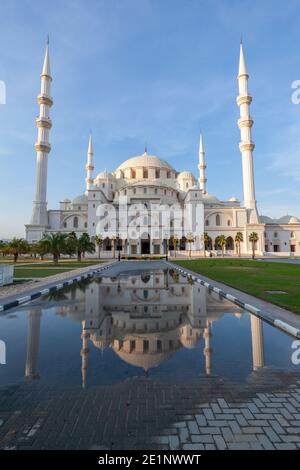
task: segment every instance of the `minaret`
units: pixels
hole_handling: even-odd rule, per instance
[[[49,132],[52,126],[52,122],[49,115],[50,109],[53,103],[51,96],[51,86],[52,78],[50,69],[49,48],[49,38],[48,40],[45,55],[43,67],[41,75],[41,91],[37,98],[38,103],[40,107],[38,118],[36,120],[36,124],[38,131],[37,141],[35,145],[35,149],[37,154],[36,173],[36,187],[35,200],[33,204],[33,210],[31,224],[45,226],[48,224],[47,215],[47,203],[46,199],[47,191],[47,177],[48,155],[51,150],[51,146],[49,142]]]
[[[248,80],[249,76],[247,70],[244,56],[242,40],[240,46],[240,56],[239,61],[238,82],[239,94],[237,98],[237,104],[240,109],[240,117],[238,121],[238,126],[240,130],[241,140],[239,146],[242,156],[243,183],[244,197],[244,205],[248,212],[247,223],[258,223],[258,216],[256,204],[254,181],[253,156],[252,153],[255,146],[251,136],[251,130],[253,123],[253,121],[250,115],[250,106],[252,99],[248,91]]]
[[[82,380],[82,388],[85,388],[86,384],[88,361],[89,348],[88,347],[90,336],[89,332],[85,329],[85,326],[86,322],[82,320],[82,333],[81,337],[82,341],[82,348],[80,352],[80,353],[82,360],[81,368]]]
[[[86,181],[86,191],[90,190],[92,186],[93,182],[93,172],[94,168],[93,163],[93,157],[92,140],[92,136],[90,133],[89,140],[87,156],[87,161],[86,168],[87,172]]]
[[[205,171],[206,167],[205,160],[205,153],[204,149],[202,132],[200,130],[200,135],[199,154],[199,162],[198,166],[199,172],[199,186],[201,191],[205,194],[206,192],[206,185],[207,179],[205,176]]]
[[[27,346],[27,350],[25,372],[25,377],[32,379],[39,379],[40,377],[38,371],[38,358],[40,342],[40,330],[41,308],[29,310],[28,315],[28,327]]]
[[[252,352],[253,368],[254,371],[260,368],[264,367],[264,347],[263,328],[263,324],[261,319],[253,315],[250,315],[251,327]]]
[[[212,353],[211,342],[211,326],[209,321],[207,320],[206,328],[204,329],[205,349],[204,347],[205,362],[205,366],[206,374],[209,375],[211,374],[211,357]]]

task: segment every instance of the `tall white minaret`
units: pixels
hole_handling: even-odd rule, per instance
[[[93,172],[94,168],[93,163],[93,157],[92,140],[92,136],[90,133],[89,139],[87,156],[87,160],[86,169],[87,173],[86,180],[86,191],[90,190],[92,186],[93,182]]]
[[[238,82],[239,94],[237,98],[237,104],[240,109],[240,117],[238,121],[238,126],[240,130],[241,140],[239,146],[242,156],[243,183],[244,197],[244,206],[248,211],[247,223],[258,223],[258,217],[255,194],[254,178],[253,159],[252,153],[255,146],[251,136],[251,130],[253,123],[253,121],[250,115],[250,106],[252,99],[248,91],[248,81],[249,77],[246,66],[243,49],[243,45],[241,40],[240,47],[240,56],[239,61]]]
[[[261,319],[250,314],[251,326],[251,333],[252,347],[253,369],[254,371],[260,368],[264,367],[265,362],[264,359],[264,345],[263,328],[263,324]]]
[[[205,156],[203,141],[202,133],[200,130],[200,135],[199,154],[199,163],[198,167],[199,171],[199,187],[203,193],[204,195],[206,192],[206,182],[207,180],[205,176],[205,170],[206,168],[204,154]]]
[[[36,124],[38,131],[37,142],[36,140],[35,149],[37,154],[36,175],[36,188],[35,199],[33,203],[33,210],[31,224],[45,226],[48,224],[47,215],[47,202],[46,198],[47,192],[47,177],[48,155],[51,150],[51,146],[49,142],[49,133],[52,126],[52,122],[49,115],[49,112],[53,102],[51,95],[51,86],[52,78],[50,69],[49,48],[49,38],[48,40],[45,55],[43,67],[41,75],[41,91],[37,98],[38,103],[40,107],[38,118],[36,120]]]

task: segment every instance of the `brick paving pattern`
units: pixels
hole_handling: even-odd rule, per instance
[[[44,385],[38,381],[25,381],[17,385],[2,387],[0,391],[0,449],[100,449],[104,450],[119,449],[180,449],[191,450],[234,449],[300,449],[300,373],[265,368],[250,374],[245,384],[235,384],[215,376],[202,376],[188,383],[162,383],[146,377],[129,379],[119,384],[81,389],[59,387]]]

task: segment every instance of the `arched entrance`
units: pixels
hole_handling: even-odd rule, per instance
[[[230,235],[228,238],[227,236],[226,243],[226,250],[230,250],[233,251],[234,249],[234,241],[232,237]]]
[[[150,254],[150,237],[148,234],[147,238],[142,238],[141,241],[141,254]]]
[[[213,243],[211,237],[208,237],[208,238],[205,243],[205,250],[212,250],[213,248]]]

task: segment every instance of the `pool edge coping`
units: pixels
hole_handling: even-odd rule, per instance
[[[216,293],[221,297],[226,299],[254,315],[278,329],[290,335],[297,339],[300,339],[300,330],[297,328],[279,319],[273,318],[269,315],[253,305],[245,302],[215,286],[202,279],[200,274],[190,270],[185,269],[176,265],[169,261],[165,261],[166,264],[182,274],[183,275],[199,283],[204,286],[208,289]]]
[[[113,261],[98,267],[96,270],[92,267],[81,274],[77,274],[72,276],[67,276],[65,280],[49,281],[49,286],[43,285],[40,289],[35,291],[30,294],[26,294],[26,292],[22,295],[14,300],[8,300],[6,303],[5,301],[0,303],[0,314],[12,308],[14,308],[36,299],[42,296],[59,290],[63,288],[71,285],[82,280],[90,278],[97,274],[101,273],[112,266],[117,263],[117,261]],[[66,273],[70,274],[70,271]],[[19,294],[15,294],[16,296]]]

